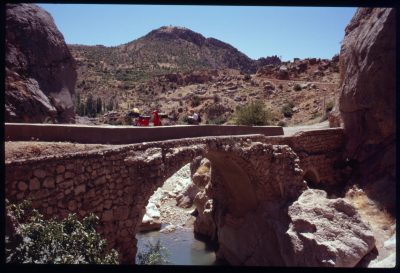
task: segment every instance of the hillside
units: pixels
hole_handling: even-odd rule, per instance
[[[257,68],[258,64],[265,64],[265,58],[257,61],[251,59],[230,45],[213,38],[206,38],[202,35],[186,28],[178,27],[161,27],[134,41],[115,47],[72,45],[68,45],[71,51],[82,67],[81,72],[88,75],[108,76],[127,83],[144,79],[148,79],[155,75],[159,75],[174,72],[182,72],[197,69],[217,69],[228,68],[237,69],[246,73],[255,73]]]
[[[230,45],[213,38],[206,38],[200,34],[182,27],[161,27],[136,40],[116,47],[69,45],[72,54],[77,61],[78,75],[76,89],[80,96],[81,101],[85,101],[89,92],[95,99],[100,98],[106,110],[117,110],[121,113],[114,115],[114,124],[116,116],[122,117],[127,110],[137,107],[147,114],[157,108],[171,117],[172,124],[181,122],[191,109],[200,113],[208,123],[225,123],[232,119],[237,106],[241,106],[252,100],[261,100],[271,109],[273,124],[301,124],[318,122],[324,116],[326,107],[331,108],[338,82],[339,74],[337,56],[331,60],[309,59],[301,60],[297,59],[292,62],[283,62],[275,56],[253,60]],[[293,110],[292,117],[284,116],[281,109],[289,104]],[[109,122],[111,117],[107,116],[96,122]]]

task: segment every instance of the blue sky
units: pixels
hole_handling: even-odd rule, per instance
[[[341,7],[337,8],[303,7],[252,7],[218,6],[137,5],[75,4],[38,4],[52,15],[58,28],[62,32],[67,43],[74,44],[116,46],[136,39],[146,34],[152,30],[166,25],[183,26],[200,33],[206,37],[212,37],[227,42],[251,58],[256,59],[262,57],[274,55],[281,56],[283,60],[291,60],[295,57],[304,58],[310,57],[325,58],[330,58],[340,50],[340,43],[344,36],[344,30],[357,8]]]

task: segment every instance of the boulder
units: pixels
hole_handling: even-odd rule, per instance
[[[64,123],[74,122],[74,91],[77,75],[75,67],[75,62],[64,40],[63,36],[57,28],[50,14],[34,4],[6,4],[5,49],[6,53],[5,62],[6,69],[5,82],[5,122],[41,122],[48,121]]]
[[[285,233],[290,237],[293,253],[288,253],[290,257],[285,257],[287,262],[291,265],[295,266],[328,267],[353,267],[357,265],[360,260],[374,248],[375,244],[375,239],[371,230],[362,220],[354,207],[341,198],[333,199],[328,199],[326,191],[310,189],[303,192],[299,199],[290,206],[288,210],[288,214],[291,220],[288,231]]]
[[[345,156],[357,163],[353,181],[370,188],[374,199],[378,199],[389,211],[395,212],[395,190],[396,113],[396,19],[395,8],[359,8],[349,24],[346,28],[340,54],[341,82],[339,101],[339,109],[347,139]]]
[[[139,228],[139,231],[143,232],[144,231],[158,230],[161,228],[160,213],[160,212],[155,204],[151,202],[150,201],[146,207],[146,212],[142,220],[142,222]]]

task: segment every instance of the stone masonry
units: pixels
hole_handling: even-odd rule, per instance
[[[136,252],[136,240],[135,236],[145,212],[145,207],[151,195],[165,180],[176,172],[183,166],[199,156],[208,158],[217,175],[223,178],[221,187],[226,189],[227,198],[215,196],[216,200],[230,203],[229,198],[244,198],[241,206],[233,208],[231,212],[234,217],[238,217],[255,207],[254,201],[262,198],[295,199],[301,193],[302,177],[307,169],[311,168],[319,174],[320,183],[335,184],[333,165],[335,161],[340,159],[344,139],[342,129],[329,129],[305,132],[289,137],[266,137],[261,135],[194,138],[126,145],[121,147],[80,153],[58,155],[20,160],[5,162],[6,180],[6,197],[12,202],[19,202],[28,198],[38,210],[47,217],[65,218],[69,213],[76,213],[81,218],[93,212],[101,218],[98,230],[107,240],[109,248],[116,248],[121,255],[121,263],[134,263]],[[257,193],[249,193],[245,196],[258,195],[254,200],[240,196],[246,189],[246,183],[257,183]],[[232,176],[232,171],[236,174],[236,178]]]

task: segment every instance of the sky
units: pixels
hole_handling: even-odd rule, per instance
[[[347,7],[284,7],[218,6],[153,5],[71,4],[38,4],[51,14],[58,28],[64,36],[66,43],[73,44],[116,46],[132,41],[145,35],[152,30],[164,26],[180,26],[188,28],[207,37],[212,37],[230,44],[253,59],[274,55],[280,56],[283,61],[291,60],[296,57],[301,59],[311,57],[330,59],[340,51],[340,44],[344,36],[344,30],[354,14],[357,8]]]

